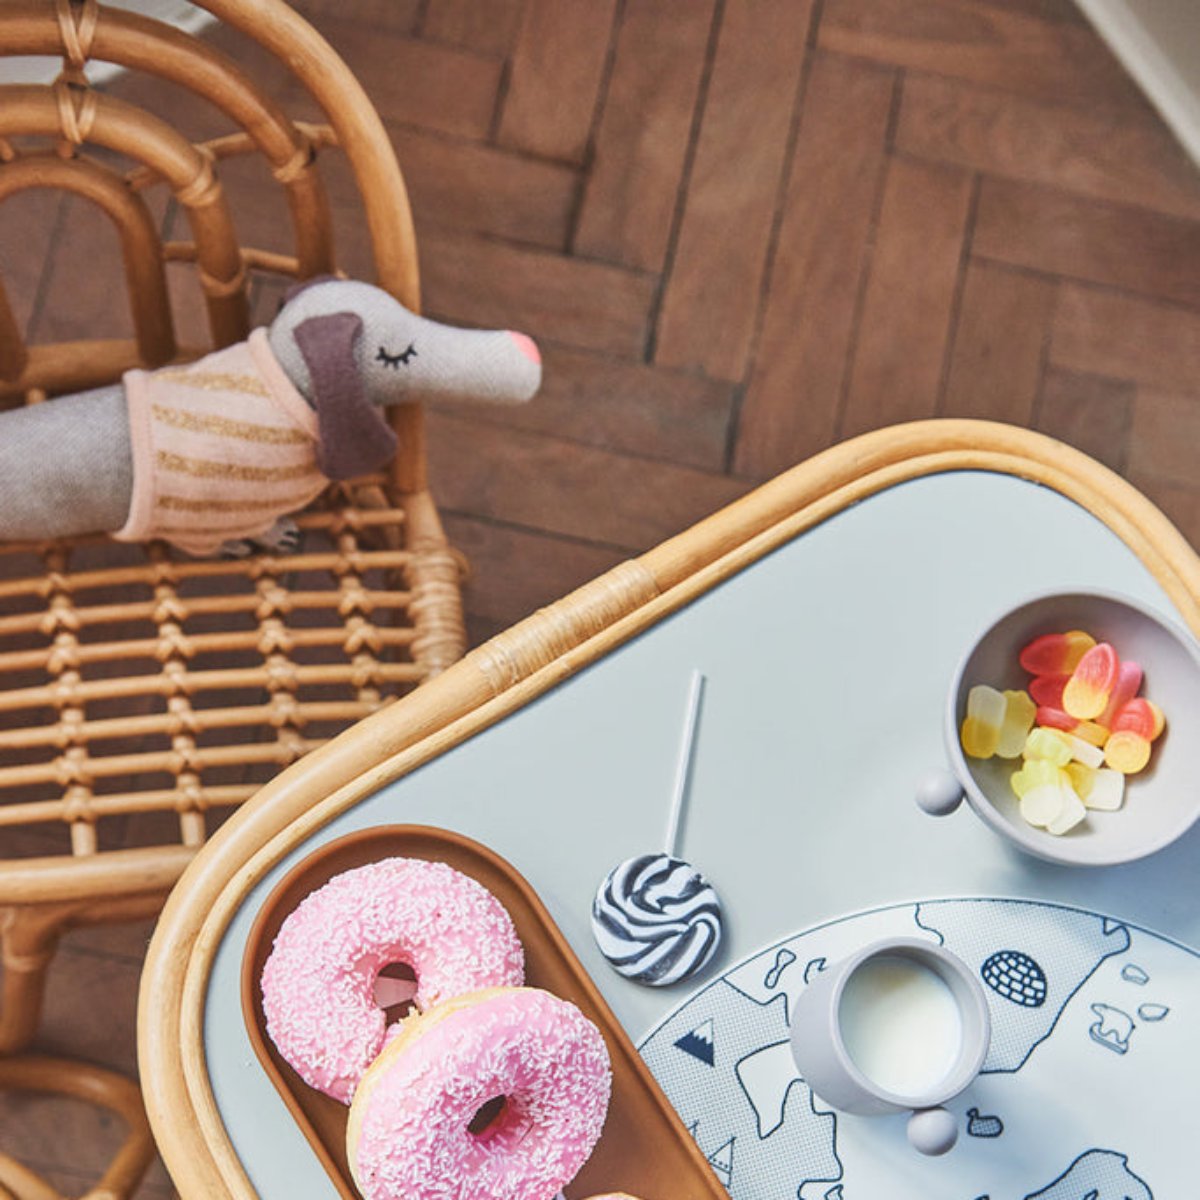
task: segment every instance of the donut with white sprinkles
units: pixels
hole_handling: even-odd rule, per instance
[[[348,1105],[361,1078],[397,1027],[388,1028],[386,1014],[373,997],[376,979],[384,968],[396,962],[408,965],[416,976],[415,1008],[421,1012],[460,995],[491,986],[517,987],[524,983],[524,952],[508,912],[483,885],[443,863],[392,857],[345,871],[305,898],[283,922],[261,976],[266,1031],[282,1056],[307,1084]]]

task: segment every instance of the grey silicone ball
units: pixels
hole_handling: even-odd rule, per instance
[[[944,769],[934,769],[924,776],[918,784],[915,797],[917,805],[926,813],[936,816],[945,816],[955,811],[964,800],[964,792],[956,776]]]
[[[914,1112],[907,1124],[907,1137],[912,1146],[923,1155],[939,1156],[948,1152],[956,1144],[958,1133],[958,1123],[953,1114],[944,1108],[937,1107]]]

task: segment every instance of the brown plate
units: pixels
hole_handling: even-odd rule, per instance
[[[526,951],[526,983],[571,1001],[596,1024],[605,1037],[613,1069],[612,1099],[603,1135],[589,1160],[566,1190],[569,1200],[620,1190],[648,1200],[727,1200],[727,1195],[621,1026],[532,888],[512,866],[482,845],[460,835],[432,827],[401,825],[368,829],[331,842],[297,864],[271,892],[258,915],[247,940],[242,969],[242,1005],[249,1036],[260,1061],[343,1197],[359,1200],[348,1166],[345,1142],[348,1108],[305,1084],[279,1055],[266,1033],[259,980],[283,919],[308,895],[339,873],[383,858],[399,856],[444,862],[483,884],[507,908]]]

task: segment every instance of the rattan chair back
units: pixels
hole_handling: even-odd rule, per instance
[[[298,555],[221,561],[192,561],[159,544],[127,548],[100,536],[0,548],[0,932],[6,940],[0,1052],[28,1041],[48,950],[63,924],[127,917],[156,905],[222,813],[253,793],[264,779],[357,719],[451,664],[465,649],[459,589],[461,563],[447,546],[426,486],[420,409],[409,404],[391,410],[402,448],[389,476],[333,489],[299,520],[306,539]],[[5,199],[31,188],[63,189],[101,208],[118,231],[134,332],[133,338],[27,345],[0,280],[0,404],[30,402],[115,381],[127,368],[185,361],[248,335],[251,289],[273,275],[291,279],[337,270],[329,203],[320,170],[327,148],[340,148],[356,183],[378,283],[415,311],[419,273],[404,181],[382,123],[347,67],[310,25],[280,0],[207,0],[200,4],[290,71],[296,94],[325,113],[325,124],[292,120],[232,59],[209,42],[138,14],[108,8],[93,0],[5,0],[0,5],[0,55],[61,55],[64,69],[52,85],[0,87],[0,221]],[[197,144],[152,111],[91,86],[84,68],[96,59],[191,90],[229,121],[229,132]],[[261,155],[291,214],[293,253],[240,245],[221,172],[228,159]],[[202,345],[179,345],[168,299],[167,270],[192,272],[203,294],[208,336]],[[147,197],[164,187],[190,228],[187,241],[163,241]],[[51,915],[37,925],[11,915],[33,904]]]

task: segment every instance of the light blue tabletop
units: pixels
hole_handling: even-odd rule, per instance
[[[756,950],[801,929],[850,912],[909,899],[983,895],[1037,898],[1108,912],[1193,945],[1200,943],[1200,918],[1189,887],[1200,866],[1200,832],[1143,862],[1105,870],[1064,869],[1020,855],[990,833],[967,808],[936,822],[912,804],[913,781],[942,761],[941,716],[948,681],[964,646],[985,622],[1028,594],[1054,588],[1097,587],[1125,593],[1176,616],[1157,583],[1120,539],[1089,513],[1052,490],[1006,475],[963,471],[922,478],[892,487],[813,528],[508,718],[345,812],[267,875],[229,926],[210,976],[204,1041],[213,1090],[236,1151],[262,1197],[335,1197],[331,1184],[256,1060],[241,1022],[239,974],[245,940],[259,902],[293,864],[316,845],[367,826],[405,822],[439,825],[477,838],[513,863],[533,884],[635,1042],[691,992]],[[621,858],[662,847],[690,673],[698,668],[708,676],[680,850],[717,885],[728,916],[724,948],[702,976],[671,989],[646,989],[621,979],[599,958],[589,931],[589,908],[598,881]]]

